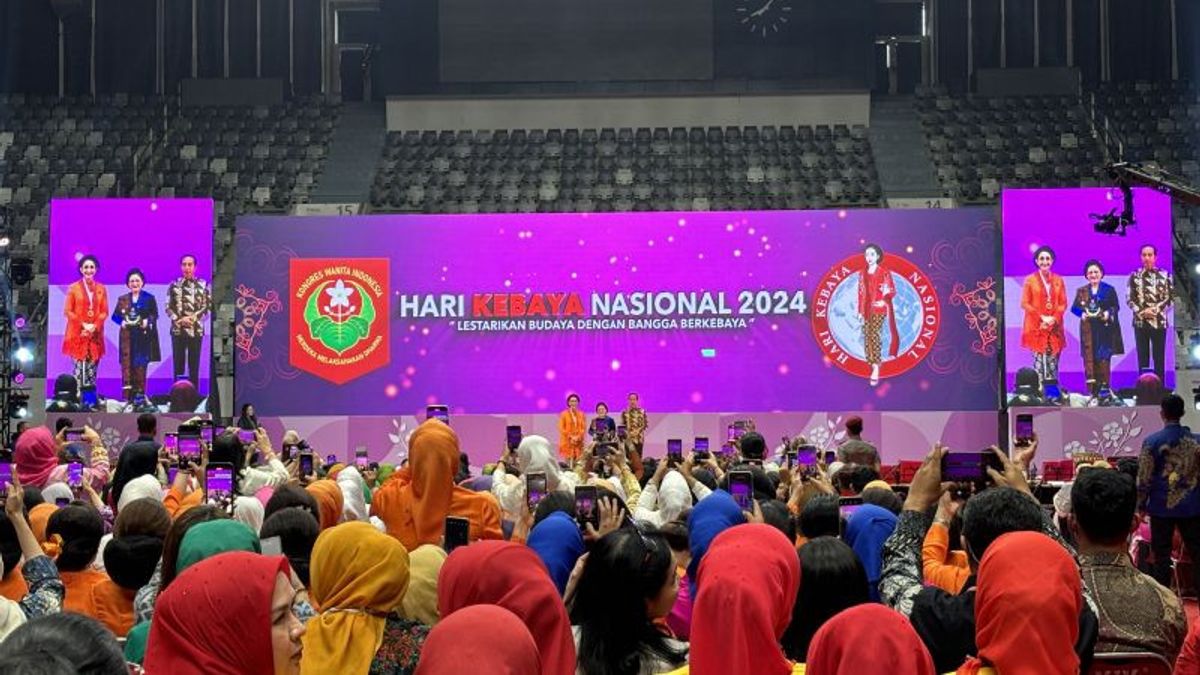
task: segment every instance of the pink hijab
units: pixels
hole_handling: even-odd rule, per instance
[[[40,426],[25,430],[19,437],[14,450],[14,461],[17,473],[22,485],[44,488],[49,477],[58,464],[58,446],[49,429]]]

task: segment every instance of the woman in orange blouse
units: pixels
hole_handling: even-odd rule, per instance
[[[109,311],[105,287],[95,279],[98,269],[98,261],[94,255],[85,255],[79,260],[78,269],[82,278],[68,287],[64,304],[64,314],[66,322],[62,348],[63,353],[74,361],[74,374],[81,389],[96,384],[96,375],[99,361],[105,351],[104,327]]]
[[[583,452],[583,442],[586,429],[586,419],[580,408],[580,397],[576,394],[570,394],[567,399],[567,409],[560,414],[558,423],[560,456],[574,462]]]
[[[1043,382],[1057,382],[1059,358],[1066,341],[1061,321],[1068,306],[1064,279],[1050,270],[1055,260],[1054,250],[1044,245],[1035,250],[1034,260],[1038,270],[1025,279],[1022,290],[1021,308],[1025,312],[1021,336],[1021,346],[1034,352],[1034,367]]]

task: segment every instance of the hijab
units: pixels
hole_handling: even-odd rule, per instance
[[[931,656],[909,621],[902,615],[880,604],[869,603],[855,606],[838,613],[817,631],[809,648],[806,666],[806,675],[854,675],[858,673],[888,673],[892,675],[938,675]]]
[[[894,531],[898,520],[896,515],[884,508],[870,504],[864,504],[857,507],[848,519],[843,537],[861,561],[867,574],[869,589],[869,597],[872,602],[880,602],[878,586],[882,571],[884,544]]]
[[[523,438],[516,450],[517,465],[522,475],[533,472],[541,472],[546,474],[547,480],[547,489],[553,491],[557,489],[560,481],[559,470],[553,447],[548,439],[534,434]]]
[[[157,444],[152,442],[134,442],[125,446],[118,457],[115,471],[112,478],[111,495],[112,503],[120,504],[123,491],[130,482],[142,476],[156,476],[158,464],[158,451]]]
[[[387,615],[400,607],[409,583],[409,554],[398,541],[363,522],[347,522],[323,531],[317,540],[312,553],[310,571],[310,594],[320,613],[308,622],[301,665],[301,675],[318,675],[335,672],[350,675],[367,675],[383,638]]]
[[[696,598],[698,589],[698,570],[703,557],[714,539],[728,528],[745,523],[745,515],[727,491],[716,490],[706,498],[698,502],[688,518],[689,544],[691,559],[687,567],[690,597]]]
[[[227,552],[197,563],[179,576],[157,599],[146,650],[145,667],[148,673],[180,675],[274,675],[272,644],[272,600],[278,575],[289,575],[287,560],[281,556],[263,556],[246,552]]]
[[[38,426],[22,432],[16,442],[13,457],[16,472],[22,485],[43,488],[51,473],[58,465],[58,445],[50,430],[43,426]]]
[[[585,552],[585,546],[576,521],[564,512],[558,511],[551,514],[534,526],[527,540],[527,544],[538,556],[546,566],[560,595],[564,593],[567,582],[578,558]]]
[[[256,497],[238,496],[234,502],[234,506],[233,519],[244,524],[257,535],[260,531],[264,520],[264,507],[262,502]]]
[[[328,529],[338,524],[342,519],[344,499],[340,488],[334,480],[319,480],[310,484],[304,489],[315,498],[318,504],[320,516],[320,526],[322,530]]]
[[[539,675],[543,670],[536,642],[519,617],[507,609],[493,605],[475,605],[456,611],[432,629],[425,641],[415,675],[476,675],[483,664],[487,664],[488,672],[495,675]]]
[[[541,675],[574,675],[576,668],[576,654],[571,627],[564,605],[539,558],[530,548],[516,543],[488,540],[455,549],[447,558],[439,580],[439,611],[444,620],[457,610],[474,605],[498,605],[514,613],[524,621],[538,647],[542,663]]]
[[[176,574],[180,574],[193,565],[219,554],[234,551],[261,553],[261,545],[257,535],[244,524],[230,519],[222,518],[197,524],[188,529],[180,544],[176,567]]]
[[[975,624],[978,658],[971,658],[957,672],[961,674],[973,675],[988,664],[1004,675],[1063,675],[1079,673],[1080,661],[1074,648],[1079,632],[1079,614],[1082,608],[1082,588],[1080,575],[1073,559],[1064,547],[1040,532],[1012,532],[1001,536],[988,546],[978,569],[975,603]]]
[[[31,528],[39,544],[45,544],[47,540],[46,532],[50,516],[54,514],[57,510],[56,504],[50,503],[43,503],[35,506],[29,510],[28,516]]]
[[[118,512],[130,503],[143,498],[149,498],[162,501],[162,488],[156,476],[152,474],[144,474],[127,482],[118,497],[114,491],[114,498],[116,499]]]
[[[409,554],[409,584],[402,603],[402,615],[406,618],[431,626],[439,622],[438,608],[438,580],[440,572],[448,554],[439,546],[427,544],[418,547]]]
[[[75,497],[74,493],[69,486],[61,482],[56,482],[46,485],[41,491],[42,496],[46,503],[57,506],[57,499],[64,498],[70,501],[74,501]]]
[[[799,558],[793,545],[779,530],[764,524],[748,524],[729,528],[714,538],[699,568],[699,594],[696,598],[691,630],[690,674],[695,675],[726,675],[732,673],[753,673],[757,675],[790,675],[793,667],[782,651],[780,640],[790,622],[801,580]]]

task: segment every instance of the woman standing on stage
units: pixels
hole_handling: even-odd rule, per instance
[[[140,269],[134,268],[127,273],[127,286],[131,292],[119,296],[112,317],[113,322],[120,326],[119,345],[119,354],[122,372],[124,400],[132,400],[138,394],[146,394],[146,376],[148,364],[161,359],[157,328],[158,310],[155,298],[144,290],[144,277]]]
[[[579,408],[580,398],[577,394],[571,393],[567,399],[567,409],[560,414],[558,425],[559,435],[559,448],[560,454],[563,458],[573,461],[582,455],[584,438],[586,429],[586,417]]]
[[[64,304],[64,314],[66,321],[62,352],[74,361],[74,373],[81,390],[90,386],[95,386],[98,363],[105,351],[103,327],[108,315],[107,293],[105,287],[95,279],[98,269],[97,257],[89,254],[79,259],[78,268],[81,278],[68,287]]]
[[[880,366],[882,362],[883,328],[886,321],[890,337],[888,358],[896,358],[900,341],[892,302],[896,292],[890,270],[880,264],[884,257],[883,249],[875,244],[867,244],[863,250],[866,268],[859,272],[858,299],[858,310],[862,320],[866,361],[871,365],[870,386],[878,385],[880,377]]]
[[[1020,344],[1034,353],[1034,368],[1038,373],[1043,384],[1058,381],[1059,358],[1065,343],[1062,319],[1067,307],[1064,279],[1050,270],[1055,260],[1054,251],[1045,245],[1035,250],[1034,259],[1037,270],[1025,279],[1022,291],[1021,308],[1025,312]]]
[[[1085,264],[1085,275],[1089,283],[1076,291],[1071,312],[1081,319],[1080,330],[1081,349],[1089,391],[1093,396],[1110,387],[1111,359],[1114,354],[1124,354],[1124,347],[1120,327],[1117,318],[1120,306],[1116,291],[1112,286],[1102,281],[1104,269],[1100,261],[1092,259]]]

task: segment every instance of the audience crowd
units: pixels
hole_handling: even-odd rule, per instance
[[[1039,449],[1035,439],[996,454],[987,482],[944,483],[941,466],[948,449],[935,445],[907,486],[881,480],[880,450],[862,439],[862,419],[853,418],[834,462],[801,463],[795,438],[775,455],[751,428],[725,452],[643,457],[644,438],[586,440],[576,398],[561,424],[565,441],[527,435],[474,475],[452,427],[433,418],[414,430],[402,464],[327,464],[292,431],[279,440],[281,453],[248,408],[191,463],[163,446],[153,414],[138,418],[139,438],[117,452],[87,428],[81,441],[67,441],[70,422],[24,430],[15,445],[0,531],[0,674],[301,675],[315,674],[524,675],[934,674],[1081,675],[1108,653],[1135,653],[1186,673],[1200,674],[1200,631],[1190,629],[1179,593],[1200,588],[1200,565],[1185,579],[1178,549],[1200,545],[1200,446],[1181,420],[1184,401],[1172,393],[1161,400],[1163,430],[1148,438],[1135,464],[1081,466],[1071,481],[1053,485],[1031,478]],[[206,483],[210,465],[233,467],[232,495]],[[67,468],[84,464],[81,478]]]

